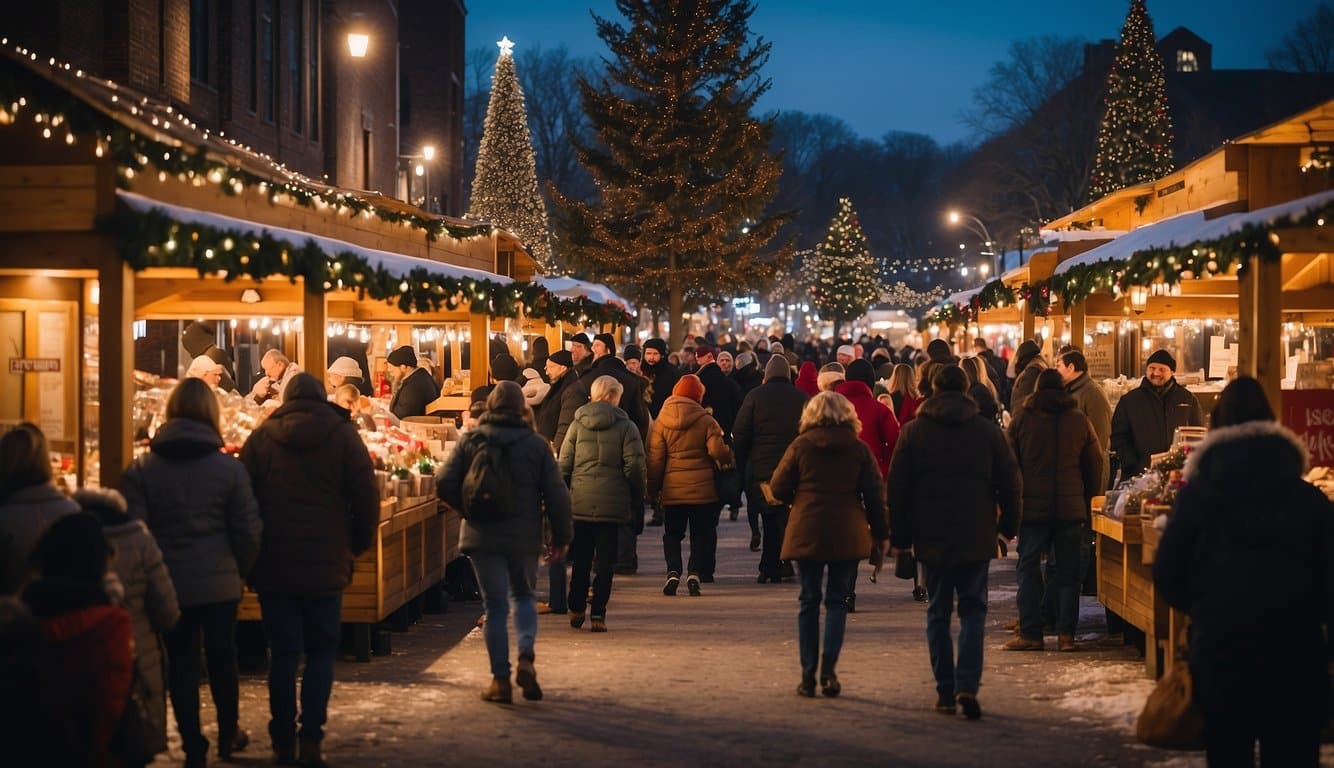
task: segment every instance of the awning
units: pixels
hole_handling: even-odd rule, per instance
[[[487,281],[502,285],[514,282],[512,278],[462,266],[369,248],[344,241],[303,231],[270,226],[252,221],[161,202],[139,194],[118,189],[116,195],[127,207],[138,213],[145,213],[155,210],[181,224],[207,226],[255,236],[266,234],[274,239],[286,241],[295,248],[311,241],[328,255],[344,252],[351,252],[367,260],[372,266],[379,267],[400,277],[406,277],[413,269],[423,269],[441,277]]]
[[[957,292],[947,297],[945,301],[961,307],[968,305],[972,298],[980,293],[982,289],[982,287]]]
[[[582,296],[604,304],[617,304],[623,307],[629,307],[629,301],[611,289],[602,284],[589,282],[567,277],[543,277],[534,277],[534,282],[556,295],[566,298],[578,298]]]

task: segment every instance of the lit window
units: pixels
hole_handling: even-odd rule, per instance
[[[1179,72],[1194,72],[1199,71],[1199,66],[1196,55],[1193,51],[1185,50],[1178,50],[1176,58],[1176,70]]]

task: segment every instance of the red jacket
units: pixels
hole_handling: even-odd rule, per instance
[[[797,378],[795,382],[795,386],[809,397],[813,397],[819,393],[818,382],[818,373],[814,364],[810,361],[802,362]]]
[[[42,729],[48,737],[47,746],[54,751],[51,763],[102,766],[118,764],[109,753],[109,745],[128,699],[134,661],[131,617],[125,609],[110,605],[94,605],[89,607],[40,620],[41,648],[38,701]]]
[[[915,416],[918,408],[924,398],[914,398],[907,395],[901,395],[902,400],[897,413],[895,414],[900,425],[901,426],[912,420]]]
[[[835,391],[847,398],[854,406],[862,426],[859,437],[870,449],[875,458],[883,479],[887,479],[890,463],[900,430],[898,421],[894,414],[887,406],[875,399],[870,388],[862,381],[846,381],[837,385]]]

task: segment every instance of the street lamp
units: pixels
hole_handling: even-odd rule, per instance
[[[1001,273],[998,261],[998,255],[994,249],[996,242],[989,232],[984,222],[975,216],[952,209],[948,214],[948,221],[953,225],[963,224],[967,228],[982,239],[987,250],[982,253],[998,262],[994,264],[997,274]]]
[[[363,32],[349,32],[347,36],[347,42],[350,55],[354,58],[364,58],[367,54],[370,40],[369,35]]]
[[[423,178],[425,190],[421,207],[429,212],[435,212],[431,196],[431,189],[429,177],[429,168],[431,161],[435,158],[436,151],[433,145],[424,145],[419,154],[399,155],[399,160],[413,162],[411,166],[413,175]],[[412,184],[409,178],[407,192],[408,202],[416,204],[412,192]]]

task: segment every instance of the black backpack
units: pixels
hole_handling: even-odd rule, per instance
[[[513,515],[515,504],[514,492],[509,463],[509,444],[487,439],[485,435],[476,432],[468,444],[471,450],[471,457],[462,484],[462,516],[470,522],[497,522],[507,519]]]

